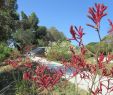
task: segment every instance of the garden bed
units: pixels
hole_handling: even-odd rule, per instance
[[[24,69],[25,68],[21,66],[21,67],[18,68],[20,69],[12,70],[8,72],[1,73],[0,77],[1,75],[0,84],[1,84],[0,89],[0,95],[52,95],[49,93],[48,93],[46,89],[42,91],[38,92],[40,91],[35,88],[35,90],[33,93],[33,87],[32,89],[33,84],[25,81],[23,80],[22,79],[22,73]],[[55,85],[55,86],[53,90],[52,89],[52,94],[54,95],[74,95],[76,93],[80,93],[77,95],[87,95],[87,92],[86,91],[81,89],[68,81],[66,79],[62,78],[60,82],[59,81],[57,85]],[[33,63],[34,66],[38,64],[39,63]],[[15,78],[13,77],[16,76]]]

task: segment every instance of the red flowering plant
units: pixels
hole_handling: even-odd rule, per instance
[[[5,59],[5,63],[8,65],[5,67],[8,67],[4,69],[3,72],[6,72],[11,71],[12,76],[11,80],[12,79],[16,82],[20,80],[21,78],[21,74],[25,68],[23,68],[23,64],[26,68],[27,67],[31,68],[32,66],[31,59],[28,57],[23,58],[20,56],[19,55],[16,59],[12,58],[10,58],[6,60]]]
[[[29,81],[33,83],[37,88],[39,91],[40,89],[40,93],[44,91],[45,89],[47,92],[47,93],[51,94],[53,90],[55,85],[60,81],[62,76],[63,76],[63,73],[61,69],[57,70],[55,69],[51,69],[48,67],[44,65],[37,65],[36,68],[33,68],[33,66],[26,64],[28,65],[24,65],[27,67],[26,71],[24,71],[23,76],[23,80]]]
[[[83,29],[80,25],[78,28],[75,26],[71,25],[70,30],[70,32],[72,36],[72,38],[67,40],[75,40],[78,44],[80,52],[79,54],[74,51],[73,47],[70,47],[70,49],[72,53],[72,57],[70,62],[63,61],[62,63],[68,68],[73,67],[75,68],[75,70],[72,75],[71,77],[70,75],[68,79],[72,79],[74,77],[77,79],[75,80],[80,79],[77,82],[77,86],[82,85],[82,83],[85,83],[85,88],[87,88],[89,94],[87,95],[112,95],[113,93],[113,83],[112,85],[113,79],[113,66],[110,70],[110,68],[106,66],[111,63],[110,62],[112,59],[113,61],[113,55],[109,52],[108,51],[106,57],[103,52],[100,52],[99,54],[100,45],[96,53],[91,52],[89,49],[87,49],[83,43],[83,37],[85,33],[84,34]],[[89,13],[88,18],[89,18],[93,21],[95,25],[87,24],[89,26],[95,29],[98,33],[98,36],[101,43],[102,40],[100,34],[100,27],[101,19],[108,14],[105,12],[107,8],[108,7],[103,4],[95,4],[95,7],[90,7],[88,13]],[[95,64],[91,64],[91,62],[88,62],[85,56],[87,52],[92,54],[95,59]],[[113,31],[113,24],[111,20],[108,20],[110,24],[111,28],[109,31],[110,35]]]
[[[108,18],[109,24],[111,28],[108,32],[108,33],[112,34],[113,32],[113,24],[111,20],[109,19]]]
[[[26,81],[24,82],[30,84],[28,85],[33,85],[35,89],[36,88],[39,92],[40,94],[44,91],[45,91],[49,94],[50,94],[54,93],[52,92],[54,88],[60,81],[63,75],[63,71],[60,68],[56,69],[49,68],[49,67],[45,65],[41,65],[37,63],[33,63],[29,57],[24,58],[26,59],[19,58],[16,60],[10,60],[10,59],[6,61],[6,63],[12,66],[18,73],[18,75],[14,73],[16,72],[14,71],[12,72],[15,83],[16,82],[20,81],[22,79],[16,80],[19,78],[17,77],[21,78],[21,76],[19,76],[20,74],[19,75],[20,71],[23,72],[23,81]],[[21,67],[19,63],[23,63],[21,65]]]

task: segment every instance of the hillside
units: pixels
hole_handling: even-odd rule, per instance
[[[97,50],[94,49],[98,49],[98,51],[102,52],[106,55],[107,52],[113,52],[113,47],[112,49],[113,45],[113,37],[110,35],[108,35],[104,37],[103,38],[101,42],[92,42],[86,45],[86,46],[91,52],[95,53]]]

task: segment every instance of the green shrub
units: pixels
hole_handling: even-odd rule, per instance
[[[59,42],[55,42],[51,43],[50,48],[49,46],[46,50],[46,54],[45,54],[48,59],[50,60],[54,60],[58,61],[62,59],[63,58],[69,60],[71,56],[71,52],[70,52],[69,48],[71,45],[71,43],[67,41],[62,41],[64,42],[57,41]]]
[[[13,34],[14,39],[19,43],[22,45],[31,45],[33,43],[34,39],[34,33],[30,30],[29,29],[24,31],[20,29],[18,30],[17,31],[17,32]]]
[[[41,46],[39,47],[44,46],[45,46],[45,41],[42,39],[37,39],[38,46]]]
[[[19,80],[21,81],[17,81],[15,86],[16,92],[15,90],[15,95],[36,95],[36,93],[38,93],[35,86],[31,83],[23,80]]]
[[[1,62],[7,58],[10,54],[11,52],[11,48],[10,48],[4,43],[0,43],[0,62]]]
[[[93,53],[97,53],[98,50],[98,54],[103,53],[105,54],[103,55],[107,55],[108,52],[112,52],[112,47],[111,43],[107,43],[104,41],[99,42],[101,43],[94,43],[96,42],[88,43],[90,44],[86,45],[87,49],[91,51]],[[87,55],[86,53],[86,58],[93,57],[93,55],[88,53]]]
[[[11,53],[10,54],[10,59],[17,59],[18,57],[22,56],[20,51],[16,50],[18,49],[13,49]]]

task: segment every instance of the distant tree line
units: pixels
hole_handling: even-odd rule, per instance
[[[22,10],[21,14],[18,14],[17,11],[18,6],[17,4],[17,0],[0,0],[0,41],[5,41],[11,38],[13,38],[19,43],[23,46],[33,44],[41,46],[46,46],[50,43],[48,42],[52,42],[60,40],[62,41],[62,40],[66,39],[66,38],[63,33],[63,32],[58,31],[55,27],[51,27],[50,29],[47,29],[46,26],[39,26],[39,19],[35,13],[34,12],[29,15],[30,16],[26,15]]]

